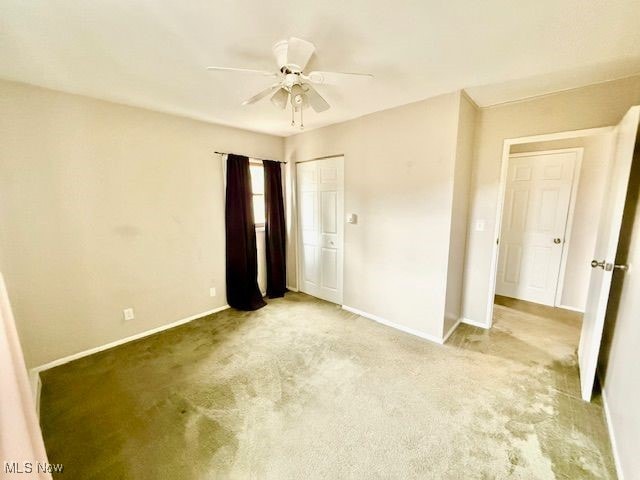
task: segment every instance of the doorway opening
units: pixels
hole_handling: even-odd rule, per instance
[[[584,311],[590,273],[589,264],[597,236],[597,222],[605,193],[607,175],[614,136],[614,127],[599,128],[509,139],[504,141],[498,206],[496,214],[495,240],[492,262],[487,314],[487,325],[492,326],[496,295],[528,302],[580,312]]]
[[[525,310],[536,306],[561,311],[559,306],[567,307],[567,291],[573,291],[573,310],[584,311],[581,321],[577,361],[579,368],[580,392],[584,400],[591,400],[596,365],[613,271],[619,269],[623,274],[627,266],[614,264],[631,165],[640,115],[640,107],[632,107],[617,126],[506,140],[503,147],[501,180],[492,259],[487,325],[493,325],[495,309],[499,317],[502,305],[494,305],[507,299]],[[597,154],[587,163],[587,150],[584,146],[568,143],[598,141],[603,145]],[[571,148],[583,148],[583,160],[569,154]],[[580,257],[575,263],[578,269],[568,274],[571,255]],[[507,295],[496,297],[496,292]],[[536,158],[544,161],[535,164]]]

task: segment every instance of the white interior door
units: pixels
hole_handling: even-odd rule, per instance
[[[327,159],[298,163],[297,168],[299,262],[299,287],[301,291],[334,303],[342,304],[344,215],[343,198],[343,157],[334,157]]]
[[[519,154],[510,156],[508,167],[496,286],[497,294],[552,306],[554,306],[561,264],[577,159],[577,151],[537,154]]]
[[[598,232],[590,281],[578,352],[582,395],[583,399],[589,401],[591,398],[602,334],[614,268],[630,173],[637,137],[640,107],[636,106],[629,110],[616,129],[616,144],[610,168],[606,195],[598,228]]]

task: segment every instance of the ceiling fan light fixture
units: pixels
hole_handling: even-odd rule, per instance
[[[291,87],[290,91],[291,97],[291,103],[294,108],[303,107],[306,102],[305,92],[301,85],[296,84]]]
[[[254,104],[269,96],[271,103],[282,110],[286,110],[290,104],[292,111],[292,125],[295,124],[295,113],[300,112],[300,127],[303,128],[303,110],[309,108],[318,114],[331,108],[329,104],[315,89],[312,84],[334,84],[343,79],[360,79],[373,78],[370,74],[322,71],[316,71],[306,72],[308,64],[315,53],[315,47],[313,43],[296,37],[291,37],[286,40],[282,40],[275,43],[272,48],[277,64],[277,70],[272,73],[262,70],[215,66],[206,67],[210,70],[216,71],[266,75],[276,78],[276,83],[266,88],[244,101],[242,105],[249,105]]]

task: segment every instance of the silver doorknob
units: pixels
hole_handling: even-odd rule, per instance
[[[559,244],[563,241],[559,238],[554,238],[553,242],[555,243],[553,244]]]
[[[617,269],[622,271],[626,271],[629,269],[628,265],[620,264],[615,264],[607,262],[603,260],[603,261],[592,260],[591,265],[592,268],[601,268],[606,271],[612,271],[613,269]]]

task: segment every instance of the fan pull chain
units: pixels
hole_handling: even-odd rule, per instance
[[[304,108],[302,107],[300,107],[300,130],[304,130],[303,112]]]
[[[291,125],[292,127],[295,126],[295,107],[292,106],[292,114]]]

